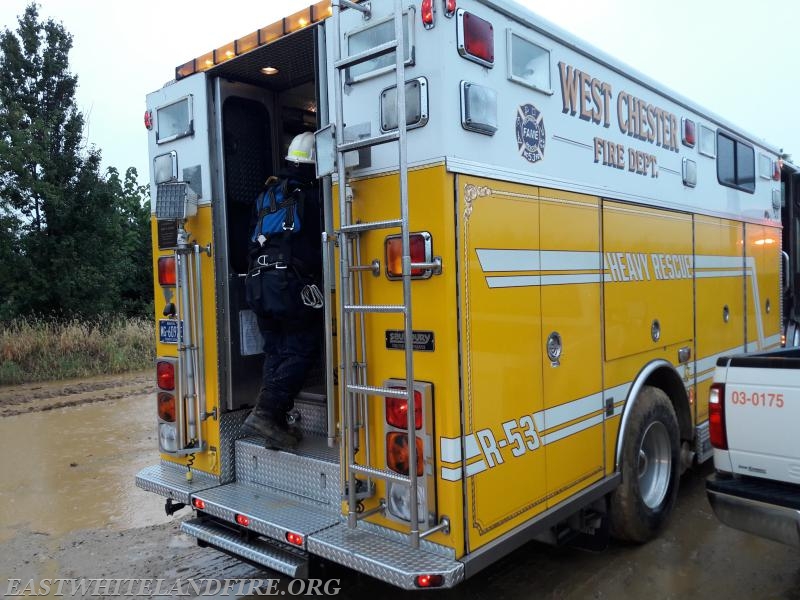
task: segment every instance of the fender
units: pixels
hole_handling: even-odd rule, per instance
[[[653,374],[662,369],[667,369],[666,376],[671,380],[675,387],[684,390],[684,395],[682,399],[688,406],[688,396],[685,395],[685,386],[682,378],[671,363],[662,359],[650,361],[636,376],[627,396],[623,411],[617,440],[615,456],[615,470],[620,471],[621,452],[627,431],[627,426],[630,414],[642,387],[648,383]],[[685,434],[685,424],[681,409],[677,404],[673,393],[662,385],[656,387],[662,387],[674,404],[681,434]]]

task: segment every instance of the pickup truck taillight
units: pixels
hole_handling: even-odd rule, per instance
[[[713,447],[722,450],[728,449],[725,421],[724,403],[725,395],[725,385],[722,383],[712,383],[709,395],[709,423],[710,441]]]

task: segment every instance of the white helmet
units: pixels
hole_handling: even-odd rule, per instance
[[[286,160],[295,164],[305,163],[306,164],[315,164],[315,153],[314,134],[310,132],[304,132],[294,137],[288,149],[287,153]]]

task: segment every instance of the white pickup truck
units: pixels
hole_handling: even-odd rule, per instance
[[[716,471],[707,481],[706,488],[709,501],[716,516],[726,525],[800,548],[800,347],[767,353],[727,357],[718,360],[709,399],[711,444],[714,448],[714,464]]]

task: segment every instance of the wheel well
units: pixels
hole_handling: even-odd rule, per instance
[[[688,396],[683,382],[674,370],[665,366],[658,368],[647,377],[646,384],[660,389],[666,393],[673,405],[678,421],[681,440],[689,440],[693,439],[693,434],[692,421]]]

